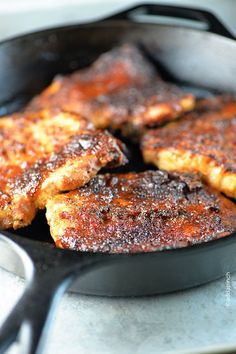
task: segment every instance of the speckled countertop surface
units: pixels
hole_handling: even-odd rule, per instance
[[[232,345],[236,345],[236,275],[227,276],[210,284],[186,291],[168,295],[137,298],[107,298],[87,296],[80,296],[69,293],[64,296],[58,309],[47,345],[46,354],[56,353],[61,354],[128,354],[132,353],[141,354],[151,354],[171,352],[186,353],[190,354],[192,350],[198,354],[204,349],[225,348]],[[8,272],[0,270],[1,301],[0,306],[0,320],[2,321],[11,307],[23,291],[23,281]],[[19,348],[15,347],[9,353],[17,354]]]
[[[46,354],[127,354],[134,353],[138,354],[171,353],[209,352],[213,352],[217,347],[219,352],[223,352],[223,347],[236,346],[236,274],[226,274],[224,278],[207,285],[183,292],[161,296],[125,299],[119,298],[114,299],[67,294],[63,297],[57,312],[47,345]],[[96,0],[78,1],[45,1],[37,2],[10,0],[6,2],[0,0],[0,39],[19,33],[26,32],[32,29],[93,18],[119,8],[125,3],[127,7],[128,1],[100,1]],[[0,322],[3,321],[23,290],[24,284],[22,280],[4,270],[0,269]],[[220,16],[224,17],[228,14],[229,24],[236,15],[236,4],[234,0],[214,1],[219,6]],[[213,1],[203,1],[199,1],[199,6],[212,6]],[[15,346],[8,353],[19,353],[19,347]],[[223,2],[226,7],[225,13],[221,12]],[[186,4],[186,0],[181,2]]]

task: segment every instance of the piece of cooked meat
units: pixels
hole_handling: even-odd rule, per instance
[[[84,114],[97,126],[101,126],[105,122],[113,130],[121,130],[124,135],[139,135],[147,128],[158,126],[162,124],[176,119],[184,113],[193,109],[195,105],[195,99],[193,95],[185,92],[173,84],[165,82],[159,78],[155,78],[144,85],[131,85],[104,95],[100,95],[92,100],[84,103],[83,110]]]
[[[124,87],[131,84],[143,84],[151,80],[153,76],[157,76],[153,66],[143,55],[138,48],[131,44],[126,44],[115,48],[106,53],[102,54],[92,65],[87,68],[77,71],[69,75],[63,76],[56,76],[49,87],[45,89],[42,93],[32,99],[26,108],[27,111],[31,111],[49,108],[59,108],[84,115],[83,111],[85,103],[102,94],[107,94],[115,90],[120,87]],[[97,122],[96,127],[101,128],[107,127],[107,122],[101,120]]]
[[[212,95],[204,98],[200,98],[196,100],[195,108],[194,111],[195,115],[200,115],[203,113],[211,113],[219,111],[223,109],[224,109],[225,105],[230,103],[235,100],[235,96],[231,94],[227,93],[227,94],[216,95]]]
[[[236,230],[236,205],[219,193],[204,185],[197,177],[176,174],[171,175],[163,171],[148,171],[140,173],[114,174],[97,175],[85,186],[69,193],[58,195],[48,200],[46,214],[52,236],[57,247],[83,251],[119,253],[136,252],[147,252],[165,249],[176,248],[200,243],[227,236]]]
[[[105,128],[110,127],[114,130],[121,130],[125,135],[136,134],[142,131],[145,127],[156,126],[168,121],[175,119],[185,112],[193,109],[195,105],[195,99],[193,95],[188,93],[184,93],[181,89],[172,84],[168,84],[161,79],[149,61],[145,59],[141,52],[135,46],[126,44],[102,55],[89,68],[79,71],[67,76],[59,76],[55,78],[50,86],[30,102],[26,109],[29,111],[41,109],[45,108],[58,107],[74,112],[82,114],[92,121],[97,128]]]
[[[211,98],[209,110],[206,105],[202,111],[189,114],[179,122],[172,123],[162,128],[148,131],[144,136],[142,142],[142,150],[145,162],[149,163],[153,163],[161,169],[169,171],[190,172],[197,172],[201,173],[207,182],[212,186],[222,192],[231,197],[236,198],[236,100],[224,100],[216,97],[215,102],[216,104],[211,111],[213,102]],[[204,107],[200,105],[201,109]]]
[[[101,168],[110,164],[119,164],[125,162],[125,158],[121,151],[118,141],[107,132],[97,130],[86,120],[79,115],[63,112],[54,112],[45,110],[34,114],[17,114],[0,119],[0,228],[17,228],[29,225],[34,216],[37,208],[44,208],[48,198],[60,192],[74,189],[87,183]]]

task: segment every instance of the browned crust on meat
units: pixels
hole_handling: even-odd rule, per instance
[[[50,108],[61,108],[66,110],[84,114],[84,104],[101,94],[107,94],[119,88],[132,84],[142,84],[150,80],[154,74],[157,75],[152,65],[147,61],[139,50],[133,45],[129,44],[125,44],[120,47],[115,48],[106,53],[101,55],[91,66],[85,69],[77,71],[67,76],[58,76],[53,80],[52,84],[30,102],[26,109],[29,111]],[[106,122],[101,121],[96,125],[99,129],[107,126]]]
[[[171,124],[163,128],[149,131],[144,135],[142,143],[143,156],[146,162],[156,164],[159,168],[170,171],[191,172],[200,172],[208,182],[212,186],[230,196],[236,198],[236,100],[220,103],[218,109],[208,110],[187,115],[184,119],[179,122]]]
[[[140,252],[147,252],[188,246],[227,236],[236,230],[236,206],[229,200],[205,185],[197,177],[190,176],[170,175],[162,171],[147,171],[142,173],[114,174],[98,175],[85,186],[69,193],[56,196],[48,201],[46,214],[52,235],[58,247],[84,251],[117,253]]]
[[[179,88],[172,84],[168,84],[161,79],[150,63],[146,60],[138,49],[131,45],[125,45],[114,49],[98,58],[92,66],[87,69],[78,71],[68,76],[62,77],[56,77],[50,86],[38,96],[31,101],[26,110],[36,110],[44,108],[57,107],[82,114],[88,118],[98,128],[105,128],[109,127],[115,130],[121,130],[124,135],[136,135],[142,133],[144,128],[156,126],[175,119],[194,108],[195,104],[195,99],[193,95],[189,93],[185,93]]]
[[[48,198],[60,192],[74,189],[87,183],[101,168],[110,164],[118,165],[125,162],[125,158],[120,149],[120,143],[107,132],[95,130],[91,124],[80,116],[66,112],[54,112],[45,110],[34,114],[18,114],[0,119],[0,140],[1,144],[0,151],[0,227],[5,228],[17,228],[29,225],[38,208],[44,208]]]
[[[175,85],[167,83],[159,79],[154,78],[153,81],[144,85],[133,85],[122,88],[106,95],[101,95],[88,102],[85,103],[83,108],[85,115],[89,117],[96,126],[103,125],[105,121],[107,126],[111,127],[114,130],[121,130],[124,135],[138,135],[142,133],[145,128],[155,127],[176,119],[184,113],[192,110],[195,105],[195,97],[191,94],[185,93]]]

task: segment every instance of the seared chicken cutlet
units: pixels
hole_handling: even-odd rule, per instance
[[[125,44],[113,49],[106,53],[101,55],[92,65],[87,68],[78,71],[66,76],[56,76],[50,86],[32,100],[26,108],[29,111],[55,107],[78,113],[84,114],[84,110],[87,104],[94,98],[100,95],[105,95],[121,87],[137,84],[143,84],[150,81],[154,75],[157,76],[153,66],[134,45],[129,44]],[[101,128],[108,127],[108,122],[102,118],[98,121],[94,121],[96,127]]]
[[[162,128],[148,131],[144,136],[142,142],[142,149],[144,158],[147,163],[153,163],[161,169],[169,171],[190,172],[199,172],[211,186],[231,197],[236,198],[236,100],[227,100],[216,98],[214,105],[214,100],[209,100],[210,109],[207,109],[206,101],[201,107],[200,111],[186,115],[180,122],[172,123]]]
[[[94,129],[91,123],[78,115],[64,112],[54,112],[45,110],[35,114],[17,114],[0,119],[0,228],[18,228],[30,224],[38,208],[44,208],[48,198],[60,192],[74,189],[85,184],[104,166],[115,164],[122,164],[126,160],[120,149],[120,143],[107,132]]]
[[[229,200],[209,187],[205,186],[200,180],[192,176],[173,174],[161,171],[147,171],[140,173],[114,174],[97,175],[85,186],[69,193],[58,195],[48,201],[46,214],[52,237],[58,247],[82,251],[119,253],[140,252],[147,252],[165,249],[183,247],[208,241],[226,236],[236,230],[236,206]]]
[[[59,107],[74,112],[80,113],[87,117],[98,128],[105,128],[109,127],[115,130],[120,130],[126,135],[140,133],[145,127],[156,126],[164,122],[175,119],[185,112],[194,108],[195,104],[195,100],[192,94],[185,93],[174,85],[166,83],[161,79],[150,62],[146,60],[140,51],[135,46],[126,44],[102,55],[88,68],[64,77],[60,76],[56,77],[50,86],[38,96],[31,101],[27,108],[28,111],[51,107]]]
[[[176,119],[184,113],[192,110],[195,105],[195,97],[191,94],[185,93],[175,85],[165,82],[159,78],[155,78],[151,81],[143,85],[132,85],[124,87],[105,95],[100,95],[84,105],[84,114],[89,117],[96,126],[100,125],[100,121],[106,121],[108,126],[114,130],[120,130],[125,135],[139,135],[143,133],[144,129],[157,126]]]

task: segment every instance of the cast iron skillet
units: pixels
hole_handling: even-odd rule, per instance
[[[153,61],[157,61],[169,79],[192,86],[200,95],[209,91],[195,87],[224,91],[236,91],[235,81],[236,71],[236,43],[230,33],[212,14],[200,10],[145,4],[126,10],[107,19],[91,24],[52,29],[23,36],[0,43],[0,99],[1,115],[20,108],[30,98],[45,87],[56,73],[66,73],[90,64],[99,54],[108,50],[123,41],[135,41],[146,51]],[[25,342],[25,353],[31,354],[35,353],[39,354],[42,350],[51,311],[59,297],[73,282],[72,290],[84,294],[115,296],[133,296],[159,294],[184,289],[202,284],[218,278],[229,272],[236,270],[236,234],[219,240],[187,248],[149,253],[111,255],[77,252],[58,249],[50,242],[44,216],[39,214],[31,227],[15,232],[2,232],[0,236],[0,265],[29,280],[25,292],[3,325],[0,331],[0,353],[4,353],[11,344],[22,334],[22,338]],[[208,31],[203,31],[170,25],[141,23],[140,11],[147,15],[161,15],[189,19],[206,26]]]

